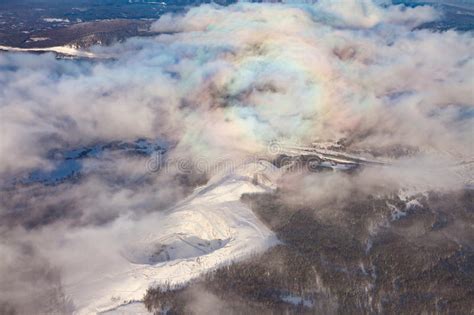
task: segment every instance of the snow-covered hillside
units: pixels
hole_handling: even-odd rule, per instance
[[[42,53],[51,52],[61,56],[72,58],[90,58],[92,59],[97,58],[107,58],[107,56],[102,56],[92,52],[80,49],[70,46],[57,46],[41,48],[23,48],[15,47],[0,45],[0,51],[15,52],[21,52]]]
[[[154,285],[173,284],[180,284],[218,266],[263,250],[278,243],[276,237],[255,215],[240,199],[242,194],[247,193],[268,191],[274,189],[274,183],[281,172],[270,163],[261,161],[243,165],[232,171],[217,175],[205,186],[199,188],[189,197],[164,215],[160,214],[148,216],[145,222],[137,222],[136,231],[147,231],[142,235],[136,235],[139,241],[121,245],[121,249],[115,257],[106,259],[102,265],[84,267],[85,271],[81,274],[75,273],[74,278],[65,278],[65,291],[73,300],[78,314],[90,314],[110,310],[134,300],[141,300],[149,287]],[[156,229],[143,227],[153,226],[152,221],[156,219]]]

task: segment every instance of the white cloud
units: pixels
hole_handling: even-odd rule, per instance
[[[426,161],[443,162],[439,152],[461,157],[473,157],[472,129],[473,125],[474,41],[471,33],[412,30],[419,24],[438,17],[431,7],[404,8],[400,6],[381,7],[367,0],[324,1],[310,5],[270,4],[238,4],[227,7],[204,5],[179,16],[166,15],[152,25],[153,30],[167,33],[153,38],[132,39],[114,46],[94,49],[116,58],[108,61],[88,62],[56,60],[53,55],[0,54],[0,173],[3,182],[32,168],[49,166],[47,154],[52,149],[139,138],[160,138],[176,144],[169,157],[208,158],[231,157],[237,159],[266,152],[265,147],[270,140],[284,138],[307,144],[315,139],[350,139],[352,148],[380,147],[403,145],[417,147],[423,155],[414,158],[402,172],[388,172],[389,183],[417,183],[430,180],[429,171],[416,171]],[[74,244],[92,244],[82,238],[103,239],[104,244],[85,252],[102,252],[98,260],[120,254],[112,239],[131,237],[114,229],[121,224],[96,226],[115,217],[130,225],[127,218],[145,214],[182,198],[187,188],[172,174],[158,174],[140,187],[133,187],[124,179],[145,172],[146,163],[143,159],[117,157],[100,161],[88,161],[84,167],[99,170],[95,176],[89,176],[77,183],[39,189],[27,187],[1,199],[10,201],[0,208],[1,213],[9,213],[22,207],[33,213],[43,211],[52,205],[74,210],[75,217],[57,221],[41,231],[13,232],[11,239],[26,238],[60,265],[71,252],[57,243],[45,241],[62,239],[61,232],[71,237]],[[351,188],[346,178],[323,178],[315,180],[323,187]],[[376,174],[367,173],[360,179],[371,184],[387,183]],[[77,267],[68,272],[80,274],[81,261],[78,256]],[[452,186],[459,184],[453,177],[443,183]],[[67,228],[73,221],[77,229],[71,233]],[[324,198],[324,194],[316,193],[314,198]]]

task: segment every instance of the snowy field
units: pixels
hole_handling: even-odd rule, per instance
[[[64,279],[66,293],[73,297],[78,314],[88,314],[110,310],[124,304],[142,299],[147,289],[151,286],[170,284],[175,285],[182,284],[210,270],[230,261],[238,260],[257,252],[264,250],[276,244],[277,240],[273,233],[260,222],[252,211],[240,201],[240,196],[245,193],[265,192],[274,189],[273,184],[279,176],[279,170],[269,163],[263,161],[244,165],[234,171],[215,176],[207,185],[199,188],[189,197],[164,215],[148,216],[145,222],[137,222],[132,229],[140,232],[135,241],[124,244],[116,256],[101,260],[104,263],[93,266],[85,265],[81,274],[77,273],[72,277]],[[124,232],[119,229],[125,228],[118,223],[114,230],[117,235]],[[125,229],[132,228],[126,225]]]

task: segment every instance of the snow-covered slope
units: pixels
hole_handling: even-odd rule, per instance
[[[183,283],[201,274],[218,266],[263,250],[278,243],[276,237],[254,214],[240,199],[242,194],[247,193],[268,191],[274,188],[273,184],[281,172],[268,162],[262,161],[243,165],[232,171],[217,175],[205,186],[199,188],[189,197],[164,215],[160,214],[148,216],[145,223],[138,221],[138,225],[148,226],[156,219],[156,229],[144,228],[134,230],[145,235],[137,235],[138,241],[127,244],[121,244],[120,254],[105,260],[101,266],[92,266],[82,273],[65,279],[65,291],[73,299],[78,314],[92,314],[113,309],[134,300],[141,300],[150,286],[168,283],[175,284]]]
[[[91,52],[74,48],[70,46],[60,46],[41,48],[20,48],[16,47],[4,46],[0,45],[0,51],[19,52],[52,52],[58,54],[72,57],[91,58],[96,58],[101,57]]]

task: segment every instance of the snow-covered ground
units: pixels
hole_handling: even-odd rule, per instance
[[[59,54],[73,57],[90,58],[96,58],[101,57],[96,54],[92,52],[78,49],[68,46],[58,46],[42,48],[20,48],[16,47],[4,46],[0,45],[0,50],[14,52],[51,52]]]
[[[82,229],[78,232],[69,232],[59,244],[53,245],[57,252],[58,245],[65,250],[61,256],[55,256],[60,266],[68,266],[63,275],[63,282],[66,293],[73,300],[77,314],[92,314],[106,312],[110,314],[132,314],[144,311],[141,301],[149,287],[168,284],[175,285],[183,284],[204,273],[220,266],[265,250],[279,242],[276,237],[255,215],[249,207],[240,201],[241,194],[272,191],[285,168],[278,169],[266,160],[241,165],[235,169],[226,171],[216,175],[204,186],[198,188],[188,197],[167,211],[154,213],[138,220],[123,218],[102,229]],[[280,152],[291,156],[306,155],[317,156],[330,167],[344,170],[347,165],[364,165],[398,170],[392,163],[364,158],[325,148],[280,146]],[[395,209],[392,219],[397,219],[405,214]],[[90,240],[105,240],[106,245],[90,243]],[[84,252],[78,253],[74,252],[74,248],[79,248]]]
[[[131,302],[131,303],[123,305],[120,306],[114,309],[100,313],[102,315],[152,315],[153,313],[148,312],[143,302]]]
[[[101,259],[94,265],[89,266],[83,261],[77,263],[84,266],[82,272],[75,272],[63,278],[66,294],[72,298],[78,314],[91,314],[113,310],[125,310],[122,305],[141,300],[149,287],[166,283],[177,284],[185,283],[203,273],[219,266],[269,248],[279,242],[275,236],[240,199],[243,193],[262,192],[274,189],[274,183],[280,175],[280,171],[269,162],[262,161],[243,165],[232,171],[217,175],[206,185],[197,189],[194,193],[166,213],[153,214],[146,217],[146,222],[138,221],[131,230],[137,233],[136,240],[120,245],[121,250],[114,256]]]

